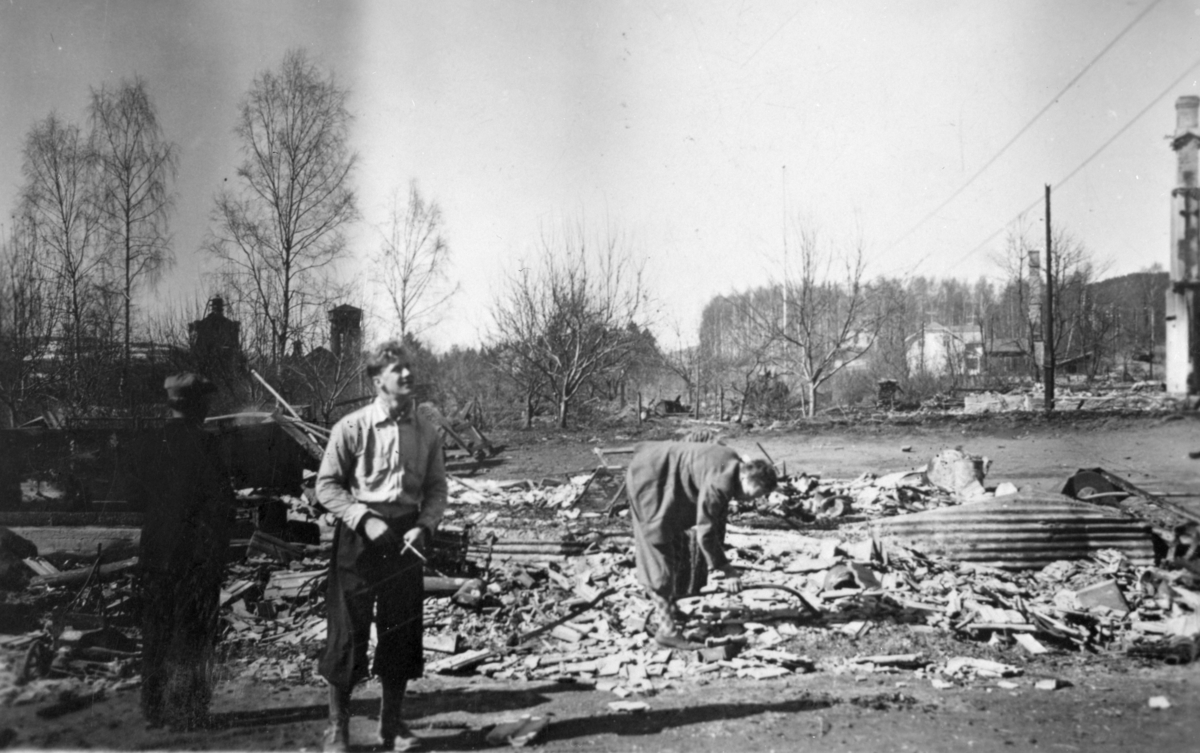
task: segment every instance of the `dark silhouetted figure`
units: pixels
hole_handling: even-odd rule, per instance
[[[137,467],[131,500],[144,510],[140,558],[143,608],[142,635],[143,642],[141,703],[149,725],[167,725],[176,729],[191,729],[203,725],[211,698],[213,653],[216,638],[220,587],[223,579],[234,497],[227,475],[222,472],[213,437],[202,431],[209,395],[215,391],[211,382],[198,374],[182,373],[165,380],[170,416],[165,425],[144,435],[135,456]]]

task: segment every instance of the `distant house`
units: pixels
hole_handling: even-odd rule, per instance
[[[906,353],[910,373],[923,373],[939,376],[949,374],[970,376],[982,373],[984,349],[983,334],[979,325],[947,326],[932,322],[923,327],[921,331],[907,338]]]
[[[992,341],[985,347],[985,359],[988,372],[994,374],[1024,374],[1029,372],[1031,361],[1030,350],[1025,341],[1015,338]]]

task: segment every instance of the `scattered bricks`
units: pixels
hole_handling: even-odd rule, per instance
[[[600,663],[596,671],[598,676],[603,677],[614,677],[618,675],[623,665],[627,660],[623,655],[612,655],[603,659]]]
[[[596,600],[600,596],[601,590],[584,582],[575,584],[573,591],[577,596],[585,602],[591,602]]]
[[[1077,591],[1075,595],[1077,601],[1081,608],[1089,610],[1104,607],[1120,615],[1125,615],[1130,611],[1128,603],[1115,580],[1108,580]]]
[[[1018,667],[988,660],[965,657],[954,657],[947,661],[943,673],[949,676],[971,674],[987,677],[1007,677],[1020,675],[1022,672]]]
[[[912,653],[908,654],[880,655],[853,657],[849,661],[853,663],[867,663],[880,666],[903,667],[912,667],[923,666],[929,663],[921,653]]]
[[[328,573],[326,569],[319,570],[299,571],[277,571],[272,573],[263,595],[266,600],[283,599],[294,599],[306,592],[311,592],[319,588],[319,580]]]
[[[513,581],[522,588],[529,589],[533,588],[537,582],[534,577],[524,570],[520,570],[513,576]]]
[[[572,591],[574,587],[574,583],[568,578],[563,575],[552,568],[547,568],[546,572],[549,578],[558,586],[564,590],[568,591]]]
[[[426,634],[423,638],[423,647],[425,650],[449,654],[457,653],[459,647],[460,637],[458,634]]]
[[[1058,679],[1046,679],[1037,681],[1034,685],[1035,689],[1051,691],[1067,687],[1069,687],[1069,683]]]
[[[1017,633],[1012,637],[1019,645],[1032,655],[1038,655],[1048,653],[1049,650],[1032,635],[1027,633]]]
[[[499,661],[480,664],[475,668],[475,672],[482,675],[493,676],[505,669],[508,665],[508,662]]]
[[[514,747],[524,747],[538,738],[549,723],[549,718],[541,716],[523,715],[518,721],[497,724],[486,736],[487,742],[492,745],[508,744]]]
[[[486,648],[481,650],[467,651],[434,662],[428,665],[427,669],[432,672],[443,673],[462,671],[482,663],[494,654]]]
[[[792,672],[810,672],[815,671],[815,663],[808,657],[781,651],[762,649],[753,649],[741,655],[748,660],[755,660],[780,666]]]
[[[602,664],[598,659],[571,663],[564,663],[558,668],[561,673],[571,674],[596,673]]]
[[[860,620],[846,623],[839,630],[854,640],[869,631],[870,627],[869,623]]]
[[[823,559],[805,558],[796,558],[784,567],[784,572],[790,574],[805,574],[825,571],[835,566],[839,561],[834,558]]]
[[[614,711],[621,712],[635,713],[649,711],[649,705],[642,701],[615,701],[608,704],[609,708]]]
[[[474,607],[479,605],[483,598],[483,586],[482,581],[472,579],[465,582],[460,585],[451,598],[453,602],[465,607]]]
[[[870,539],[866,539],[859,541],[839,544],[839,549],[852,559],[862,562],[869,562],[873,559],[873,555],[875,548],[874,542]]]
[[[664,649],[653,652],[647,661],[648,664],[665,664],[670,660],[673,650],[669,649]]]
[[[838,551],[842,544],[842,542],[836,539],[824,539],[821,543],[820,552],[817,559],[828,560],[832,560],[836,559]]]
[[[790,670],[779,666],[767,666],[763,667],[748,667],[738,670],[738,677],[748,677],[759,680],[771,679],[792,674]]]
[[[626,678],[631,685],[639,684],[647,679],[646,669],[643,665],[637,664],[628,664],[625,668]]]
[[[582,639],[582,635],[577,631],[565,625],[559,625],[550,630],[550,635],[560,640],[572,643],[579,643]]]
[[[880,589],[882,585],[877,576],[866,562],[853,561],[845,564],[850,571],[855,581],[864,589]],[[872,542],[868,541],[863,543],[869,544]]]

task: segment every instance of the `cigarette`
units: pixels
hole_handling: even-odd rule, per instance
[[[403,549],[402,550],[402,554],[407,551],[410,551],[414,554],[424,562],[427,562],[427,558],[419,551],[412,547],[410,542],[406,541]]]

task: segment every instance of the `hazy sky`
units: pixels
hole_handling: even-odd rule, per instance
[[[52,111],[82,124],[90,88],[138,74],[146,79],[169,138],[181,145],[177,208],[172,224],[176,262],[152,306],[206,298],[213,291],[199,277],[212,263],[200,249],[208,228],[213,195],[234,173],[238,158],[232,133],[237,105],[257,71],[278,66],[286,49],[301,46],[351,88],[361,221],[351,245],[362,258],[374,252],[390,195],[414,178],[443,208],[461,294],[431,338],[436,348],[476,343],[498,282],[521,266],[541,228],[567,217],[619,227],[646,260],[660,338],[673,343],[676,324],[692,340],[701,309],[712,296],[766,283],[780,271],[784,217],[803,216],[833,242],[863,236],[872,273],[967,277],[1001,274],[991,258],[1012,218],[1033,204],[1028,223],[1041,234],[1043,186],[1071,178],[1054,191],[1053,219],[1080,238],[1113,275],[1167,262],[1174,156],[1165,137],[1173,131],[1177,96],[1200,93],[1200,0],[1050,0],[730,2],[550,2],[219,2],[0,0],[0,207],[11,212],[20,179],[20,147],[29,126]],[[1031,125],[1031,121],[1090,63],[1091,67]]]

